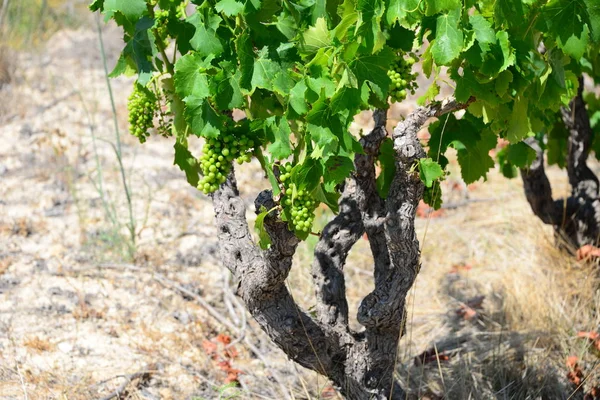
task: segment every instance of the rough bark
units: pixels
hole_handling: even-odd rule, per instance
[[[544,170],[543,152],[536,140],[531,138],[526,141],[536,152],[536,159],[528,169],[522,169],[521,173],[526,197],[535,215],[539,217],[544,223],[553,225],[559,244],[572,251],[586,244],[598,245],[600,231],[600,215],[599,180],[587,165],[587,158],[589,154],[593,135],[583,96],[583,78],[580,76],[577,94],[568,106],[561,109],[562,120],[569,132],[569,144],[567,164],[567,172],[571,189],[571,194],[568,198],[553,200],[551,186]]]
[[[383,199],[377,194],[375,163],[382,141],[387,137],[385,111],[375,111],[375,128],[360,141],[365,153],[355,155],[355,173],[345,183],[340,201],[340,212],[325,228],[316,247],[312,273],[317,302],[317,318],[312,318],[295,303],[285,285],[298,240],[275,210],[263,221],[272,243],[268,250],[260,250],[252,241],[245,215],[245,206],[239,195],[233,173],[212,196],[218,232],[221,259],[237,281],[237,292],[261,327],[278,346],[294,361],[328,377],[345,397],[352,400],[375,399],[405,399],[405,394],[393,377],[398,343],[403,329],[405,300],[419,269],[419,246],[414,227],[415,210],[423,194],[423,184],[411,167],[425,153],[416,135],[427,119],[468,106],[450,101],[418,109],[396,128],[393,135],[397,170],[387,198]],[[348,305],[345,294],[344,264],[351,247],[366,232],[374,259],[374,291],[365,297],[360,305],[357,317],[365,331],[355,332],[348,327]],[[271,191],[262,191],[255,201],[255,209],[274,209],[275,203]]]

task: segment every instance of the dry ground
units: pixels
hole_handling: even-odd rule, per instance
[[[127,206],[113,147],[115,127],[95,31],[91,28],[59,31],[41,51],[21,51],[4,58],[12,79],[0,85],[0,399],[102,399],[120,390],[124,399],[313,399],[338,397],[325,380],[291,363],[259,330],[234,297],[227,273],[216,257],[215,229],[209,200],[186,183],[182,172],[172,165],[172,140],[155,137],[143,146],[126,135],[126,100],[132,81],[123,77],[112,81],[126,176],[132,189],[137,242],[135,249],[128,245]],[[581,398],[599,384],[597,370],[599,357],[593,342],[576,334],[598,329],[599,282],[595,267],[555,250],[551,229],[541,224],[530,212],[518,180],[508,181],[494,171],[486,182],[464,187],[454,174],[445,185],[447,209],[435,218],[419,218],[418,233],[422,246],[422,269],[411,295],[406,334],[401,343],[397,372],[412,398],[447,399],[556,399]],[[366,241],[361,241],[352,252],[347,265],[348,295],[353,309],[371,289],[371,259]],[[309,273],[311,239],[298,250],[297,262],[287,283],[298,302],[308,309],[314,302]],[[267,185],[256,164],[239,172],[251,219],[253,196]],[[119,51],[120,33],[112,27],[104,29],[109,67],[113,64]],[[567,192],[566,174],[550,168],[549,173],[557,195]],[[413,107],[393,109],[392,118],[398,119]],[[567,378],[568,371],[583,384],[580,391]],[[569,356],[578,356],[578,365],[566,366]],[[107,216],[114,208],[118,217],[113,223]],[[225,384],[237,378],[240,387]],[[357,124],[369,124],[363,117]]]

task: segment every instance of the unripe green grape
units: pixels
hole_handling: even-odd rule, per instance
[[[280,174],[279,179],[282,186],[281,191],[282,195],[280,204],[291,218],[288,222],[290,229],[299,232],[310,232],[314,219],[314,211],[320,202],[312,198],[309,192],[304,189],[297,190],[295,183],[291,182],[291,172],[293,168],[290,162],[285,164],[279,167]],[[294,191],[296,192],[294,197]]]
[[[390,78],[391,82],[389,93],[392,102],[399,102],[405,100],[409,91],[413,94],[416,88],[416,74],[411,74],[412,65],[415,63],[415,59],[411,56],[406,59],[403,54],[398,54],[393,64],[388,72],[388,77]]]
[[[244,135],[229,132],[216,138],[211,138],[207,140],[203,148],[203,154],[200,158],[200,164],[203,176],[197,188],[206,194],[214,192],[226,181],[228,176],[232,169],[232,163],[235,159],[239,165],[251,161],[250,145],[251,141]]]
[[[146,138],[150,135],[148,131],[153,127],[153,120],[158,108],[156,97],[149,89],[137,83],[136,83],[132,92],[128,99],[127,105],[129,114],[128,118],[129,122],[129,129],[130,133],[137,137],[142,143],[146,141]]]

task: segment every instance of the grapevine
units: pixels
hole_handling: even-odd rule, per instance
[[[142,144],[145,142],[147,137],[150,135],[149,131],[153,126],[153,119],[158,109],[157,99],[153,92],[147,88],[139,84],[135,84],[127,104],[129,115],[129,129],[130,133],[138,138]]]
[[[415,58],[411,56],[406,59],[402,54],[398,54],[395,59],[392,68],[387,71],[387,74],[391,81],[389,94],[392,102],[400,102],[406,99],[408,93],[414,94],[417,87],[416,79],[417,74],[410,72],[415,62]]]
[[[235,160],[240,165],[251,160],[251,150],[254,146],[254,142],[244,134],[235,134],[231,132],[221,137],[208,139],[203,148],[203,154],[200,159],[200,164],[202,171],[203,177],[198,184],[198,189],[207,194],[215,192],[226,179],[232,168],[232,162]]]

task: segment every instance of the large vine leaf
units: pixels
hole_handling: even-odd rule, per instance
[[[567,54],[576,59],[581,58],[585,51],[589,38],[589,29],[584,22],[587,17],[586,3],[582,0],[552,0],[544,7],[544,15],[548,28],[548,33],[554,36],[559,47]]]
[[[462,50],[464,37],[462,30],[459,25],[461,10],[456,9],[447,13],[437,17],[436,28],[436,34],[435,39],[432,45],[431,51],[434,61],[439,65],[447,65],[452,61],[458,57]]]

